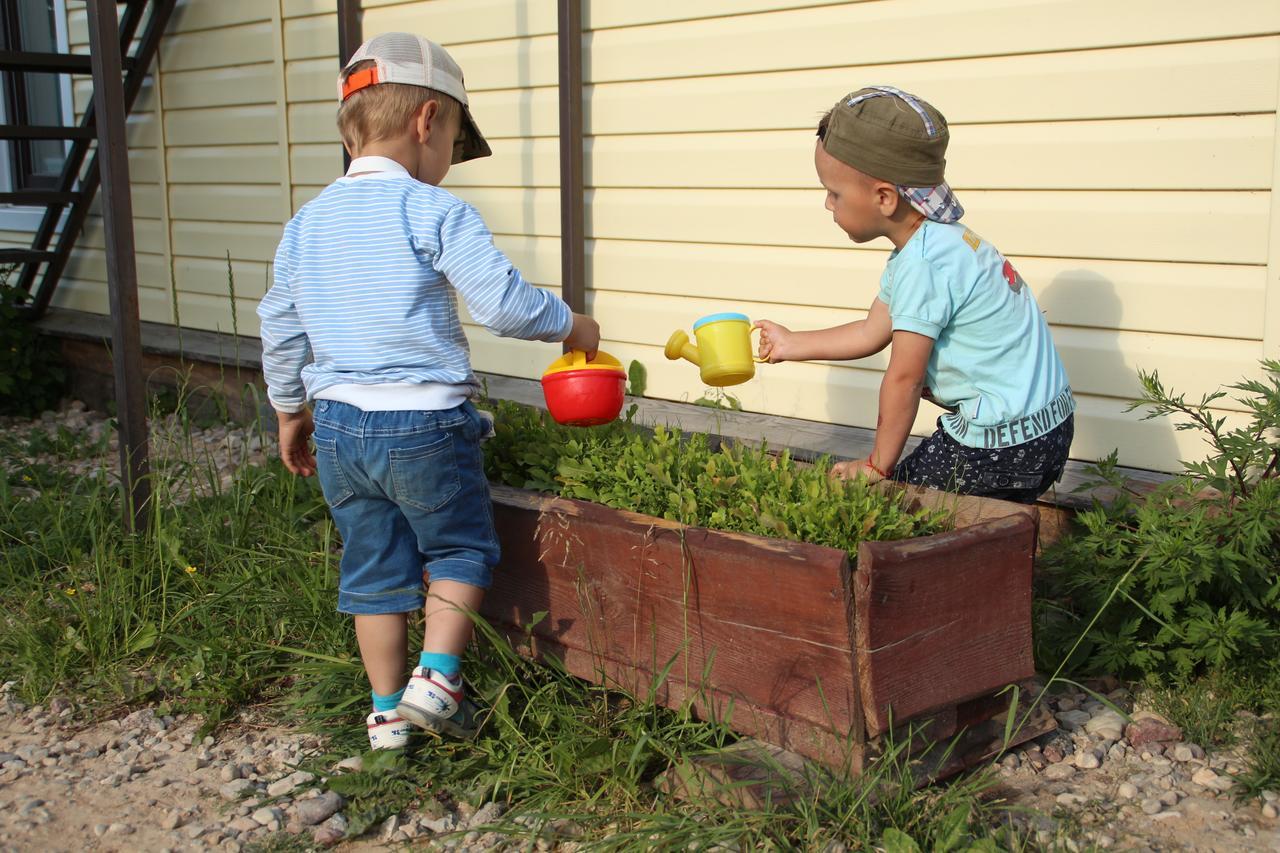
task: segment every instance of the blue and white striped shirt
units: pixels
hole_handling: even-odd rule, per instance
[[[326,388],[394,383],[410,386],[428,383],[478,388],[457,308],[457,294],[461,294],[472,317],[495,335],[552,342],[566,339],[573,323],[569,307],[555,295],[530,285],[493,244],[492,236],[476,209],[445,190],[416,180],[399,164],[385,158],[364,157],[354,160],[348,174],[369,170],[367,177],[341,177],[299,210],[286,226],[275,256],[273,285],[260,303],[263,372],[272,405],[281,412],[297,412]]]

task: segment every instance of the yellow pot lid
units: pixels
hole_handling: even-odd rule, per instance
[[[544,376],[567,371],[588,369],[597,370],[607,370],[625,375],[625,370],[617,359],[603,351],[598,351],[594,360],[588,362],[584,350],[572,350],[551,363],[544,372]]]

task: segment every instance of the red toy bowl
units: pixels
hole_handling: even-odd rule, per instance
[[[544,374],[541,381],[548,410],[556,422],[565,425],[586,427],[604,424],[614,420],[621,411],[624,401],[626,374],[617,360],[602,352],[591,362],[587,362],[582,351],[572,351],[552,364]]]

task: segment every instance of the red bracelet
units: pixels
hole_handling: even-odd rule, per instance
[[[869,456],[866,461],[867,467],[868,467],[885,479],[891,479],[890,474],[878,468]]]

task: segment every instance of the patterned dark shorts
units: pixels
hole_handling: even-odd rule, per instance
[[[895,467],[892,479],[956,493],[995,498],[1023,503],[1032,503],[1060,479],[1066,463],[1074,431],[1074,416],[1071,415],[1060,425],[1042,436],[1022,444],[996,449],[973,448],[960,444],[943,429],[939,420],[938,429]]]

